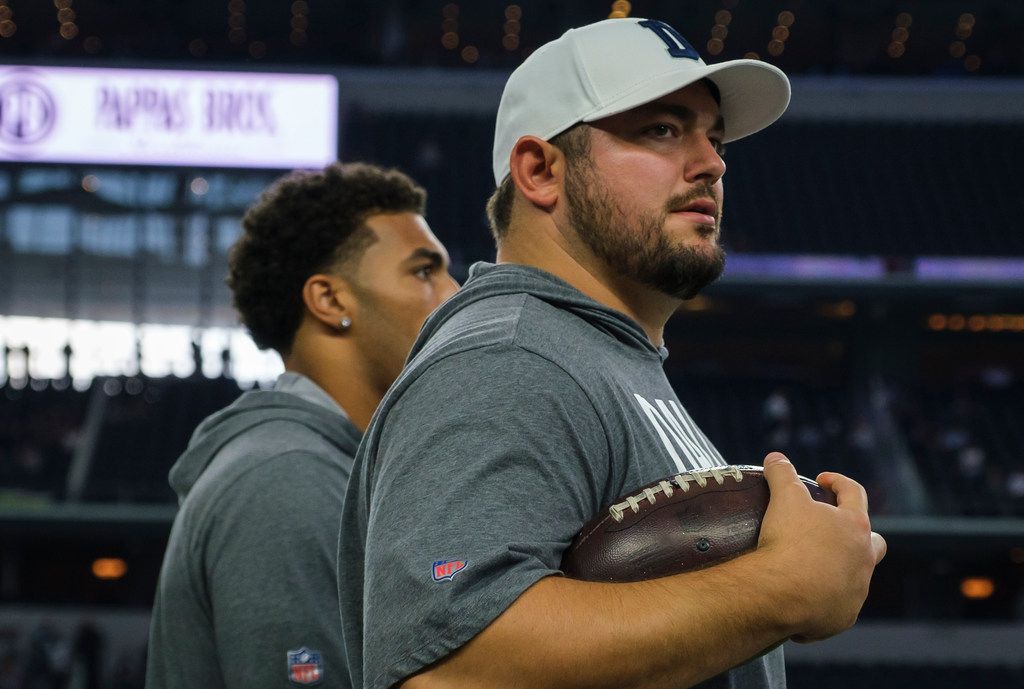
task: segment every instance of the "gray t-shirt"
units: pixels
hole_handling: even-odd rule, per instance
[[[347,688],[349,677],[338,629],[336,592],[337,504],[342,500],[360,434],[333,399],[309,379],[291,372],[281,375],[274,390],[244,393],[236,402],[203,421],[169,476],[182,504],[173,525],[158,584],[151,623],[146,683],[147,689],[210,689],[296,687],[312,684]]]
[[[339,595],[346,648],[354,686],[385,689],[461,647],[502,613],[523,591],[542,577],[559,574],[561,555],[581,526],[622,494],[677,472],[726,463],[681,405],[662,371],[666,350],[655,348],[635,321],[596,302],[550,274],[526,266],[476,264],[465,287],[427,320],[406,370],[383,400],[360,446],[345,502],[339,547]],[[782,688],[785,684],[781,648],[703,684],[707,687]]]

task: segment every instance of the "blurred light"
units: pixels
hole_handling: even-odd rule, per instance
[[[788,27],[792,25],[795,21],[795,16],[793,12],[787,10],[780,13],[777,18],[778,24],[784,27]]]
[[[1008,319],[1008,329],[1017,332],[1024,331],[1024,316],[1010,316]]]
[[[971,36],[972,30],[971,28],[961,24],[957,28],[955,31],[956,38],[965,39]]]
[[[78,27],[73,23],[68,22],[68,23],[61,24],[59,34],[66,40],[70,40],[74,38],[78,35]]]
[[[235,29],[244,27],[246,23],[245,15],[241,14],[231,14],[228,19],[228,24],[230,28]]]
[[[981,58],[977,55],[972,55],[967,56],[964,61],[964,67],[969,71],[976,71],[980,67],[981,63]]]
[[[17,27],[14,21],[10,20],[0,21],[0,37],[7,38],[11,37],[16,33]]]
[[[505,22],[504,27],[505,34],[516,34],[520,33],[521,25],[519,21],[515,20],[509,20]]]
[[[732,14],[730,11],[722,9],[715,13],[715,20],[716,24],[720,24],[727,27],[730,23],[732,18]]]
[[[947,322],[947,317],[943,314],[933,314],[928,317],[928,325],[929,329],[938,331],[946,328]]]
[[[442,9],[442,16],[445,18],[457,18],[459,14],[459,6],[454,3],[450,3],[445,5]]]
[[[59,10],[69,8],[72,4],[72,0],[54,0],[54,6]]]
[[[845,318],[852,317],[856,312],[856,304],[851,300],[844,300],[835,305],[835,312],[837,316]]]
[[[986,325],[987,329],[993,332],[1000,332],[1008,327],[1007,319],[1000,315],[991,315],[986,320]]]
[[[518,49],[520,42],[519,36],[508,34],[503,37],[502,44],[506,51],[513,51]]]
[[[252,58],[259,59],[265,57],[267,50],[266,42],[261,41],[254,41],[249,44],[249,53]]]
[[[901,57],[905,52],[905,45],[900,42],[893,42],[888,45],[887,53],[890,57],[896,59]]]
[[[304,0],[295,0],[291,6],[291,10],[293,14],[297,15],[308,14],[308,3]]]
[[[58,10],[57,18],[60,23],[72,22],[76,19],[76,15],[73,9],[69,7]]]
[[[973,27],[975,23],[975,18],[973,14],[967,13],[963,13],[958,19],[958,23],[963,24],[970,27]]]
[[[611,11],[607,18],[612,19],[620,19],[628,17],[627,13],[619,11]]]
[[[309,25],[309,20],[307,16],[303,15],[294,15],[290,22],[291,28],[297,31],[305,31]]]
[[[118,378],[107,378],[103,384],[103,390],[106,395],[112,397],[119,395],[122,390],[122,384]]]
[[[1011,561],[1015,564],[1024,564],[1024,548],[1020,547],[1012,547],[1009,554]]]
[[[98,558],[92,562],[92,572],[95,577],[102,580],[115,580],[123,578],[127,571],[127,565],[124,559],[118,558]]]
[[[290,34],[289,39],[292,45],[299,46],[306,44],[308,39],[306,33],[301,31],[292,31]]]
[[[742,56],[746,59],[761,60],[760,56],[757,52],[749,51]]]
[[[236,14],[244,12],[246,8],[246,4],[244,0],[229,0],[227,5],[229,13]]]
[[[974,332],[979,332],[985,328],[985,320],[984,316],[978,315],[972,315],[967,320],[967,325],[970,330]]]
[[[995,590],[995,585],[992,579],[987,577],[967,577],[962,580],[960,586],[961,593],[966,599],[981,600],[986,599],[992,596]]]
[[[84,176],[81,183],[82,189],[90,193],[98,190],[100,186],[100,181],[97,176],[90,174],[85,176]]]
[[[892,41],[897,42],[905,42],[909,37],[909,32],[906,28],[902,27],[898,27],[893,30],[891,35]]]
[[[88,36],[83,42],[83,47],[86,52],[92,54],[98,53],[102,48],[102,42],[100,38],[96,36]]]
[[[458,28],[458,21],[454,19],[445,19],[442,23],[442,29],[443,33],[455,32]]]
[[[789,29],[781,25],[774,28],[772,34],[773,38],[780,41],[786,41],[789,36]]]
[[[777,56],[781,54],[784,50],[784,43],[779,40],[773,40],[769,42],[767,47],[768,53],[773,56]]]
[[[711,38],[707,43],[707,52],[712,55],[717,55],[721,53],[724,48],[724,43],[721,39],[717,38]]]
[[[13,15],[11,8],[1,2],[0,3],[0,21],[3,21],[11,19]]]
[[[459,37],[457,33],[449,32],[443,35],[441,40],[443,47],[449,50],[453,50],[459,45]]]
[[[479,51],[475,46],[467,45],[461,50],[461,57],[466,63],[473,64],[479,59]]]
[[[964,56],[966,48],[965,44],[961,41],[955,41],[950,44],[949,51],[950,56],[958,59]]]
[[[207,51],[207,44],[201,37],[191,40],[188,47],[189,53],[195,57],[201,57],[205,55]]]
[[[209,183],[202,177],[195,177],[190,184],[190,189],[192,193],[198,196],[205,195],[209,190]]]
[[[728,29],[725,25],[717,24],[711,29],[711,35],[713,39],[719,39],[720,41],[724,41],[728,34]]]
[[[964,316],[959,314],[952,314],[948,320],[948,329],[958,331],[963,330],[967,321]]]
[[[901,12],[896,18],[896,25],[900,27],[908,28],[912,25],[913,19],[911,14],[906,12]]]
[[[137,377],[131,377],[126,380],[124,386],[125,392],[130,395],[137,395],[143,392],[144,386],[142,380]]]
[[[619,12],[623,13],[628,16],[632,8],[631,3],[627,0],[617,0],[612,3],[612,8],[613,12]]]
[[[519,21],[522,16],[522,10],[520,6],[514,4],[506,7],[504,15],[507,20]]]
[[[229,31],[228,36],[230,42],[234,44],[240,44],[245,41],[246,33],[244,29],[240,28],[234,28]]]

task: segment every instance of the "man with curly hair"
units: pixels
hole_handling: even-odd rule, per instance
[[[278,351],[286,368],[272,390],[249,392],[202,423],[169,477],[182,505],[173,527],[157,590],[150,633],[147,688],[281,687],[325,683],[331,687],[347,686],[348,674],[338,623],[336,575],[337,505],[342,499],[358,443],[380,399],[399,373],[426,315],[458,289],[448,272],[448,255],[423,218],[426,193],[403,173],[369,165],[336,163],[319,172],[295,172],[275,182],[245,214],[242,234],[229,253],[229,283],[238,313],[258,346]]]

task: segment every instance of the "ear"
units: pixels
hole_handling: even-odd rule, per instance
[[[524,197],[537,207],[548,210],[554,206],[560,195],[566,167],[565,157],[557,147],[535,136],[524,136],[518,140],[510,155],[510,174],[514,183]]]
[[[356,300],[349,283],[338,276],[323,274],[314,274],[307,279],[302,289],[302,297],[307,313],[332,331],[341,332],[340,324],[343,318],[347,317],[355,320]]]

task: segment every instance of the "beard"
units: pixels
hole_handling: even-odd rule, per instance
[[[621,276],[678,299],[690,299],[722,274],[725,264],[725,251],[715,243],[710,250],[677,244],[670,239],[664,228],[671,211],[701,197],[716,198],[710,184],[700,184],[685,195],[670,198],[663,211],[643,214],[626,213],[616,202],[609,190],[586,165],[586,159],[570,166],[566,178],[567,217],[587,247]],[[697,231],[704,237],[718,232],[717,226],[701,225]]]

